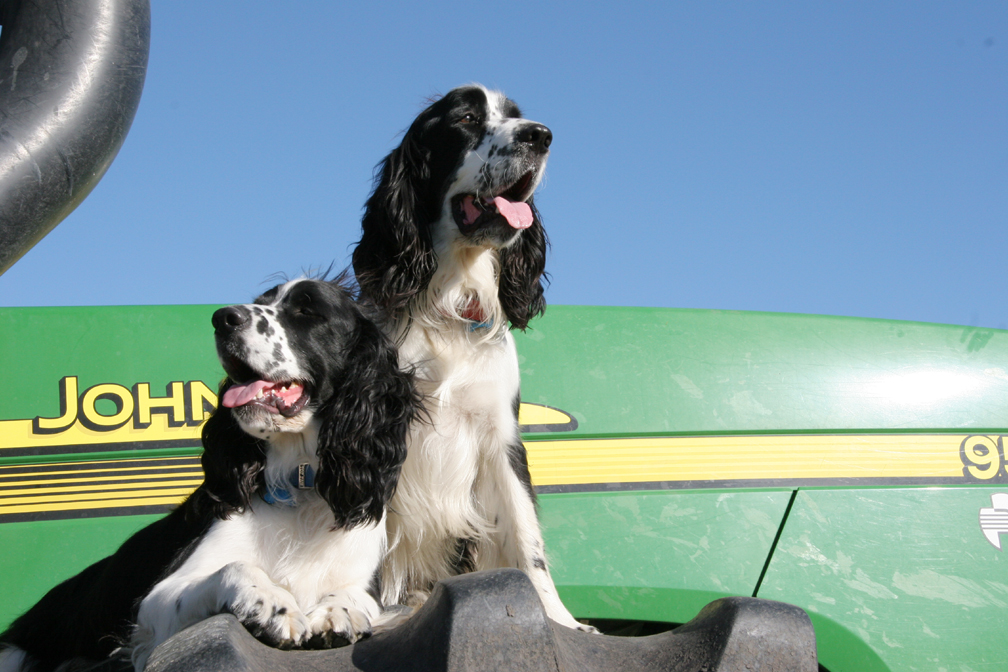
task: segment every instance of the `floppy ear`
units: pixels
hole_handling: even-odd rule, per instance
[[[542,314],[546,306],[542,281],[549,278],[545,273],[546,252],[549,244],[541,219],[532,199],[528,199],[533,215],[533,224],[522,232],[516,242],[500,251],[500,276],[498,298],[513,328],[524,330],[531,319]]]
[[[201,460],[204,473],[204,482],[198,491],[200,498],[197,502],[198,508],[208,508],[215,517],[225,519],[232,513],[246,509],[250,504],[251,498],[263,483],[263,472],[266,463],[265,443],[245,433],[239,426],[230,409],[219,405],[204,425],[202,431],[203,454]],[[228,378],[220,386],[218,399],[223,398],[223,394],[232,383]]]
[[[316,489],[332,508],[338,527],[351,527],[364,523],[381,521],[386,504],[394,492],[402,464],[406,456],[406,441],[409,425],[420,409],[420,399],[414,387],[412,373],[400,371],[395,350],[389,341],[371,321],[359,318],[357,330],[345,355],[347,364],[337,375],[333,397],[315,413],[320,420],[318,456],[319,468],[315,481]]]
[[[367,202],[362,222],[362,237],[353,253],[353,266],[361,294],[386,310],[395,311],[405,307],[413,297],[427,285],[434,271],[436,264],[428,226],[431,215],[425,211],[422,201],[423,182],[429,178],[426,152],[417,145],[410,129],[399,147],[392,151],[379,166],[379,177],[373,192]]]

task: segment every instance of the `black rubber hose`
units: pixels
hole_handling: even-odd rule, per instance
[[[149,52],[150,0],[0,0],[0,213],[0,275],[75,209],[97,184],[117,154],[131,126],[143,90]]]

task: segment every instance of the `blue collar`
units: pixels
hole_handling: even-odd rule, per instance
[[[309,463],[301,463],[289,473],[287,481],[294,490],[310,490],[314,488],[314,482],[315,472]],[[261,496],[264,502],[271,505],[280,504],[287,506],[297,506],[297,502],[291,492],[285,488],[276,486],[267,485]]]
[[[473,332],[479,329],[491,329],[493,325],[493,320],[492,319],[482,322],[471,322],[468,326],[468,331]]]

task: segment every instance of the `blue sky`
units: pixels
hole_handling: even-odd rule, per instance
[[[496,3],[153,2],[149,69],[139,110],[119,156],[87,200],[0,279],[0,293],[6,306],[244,302],[264,289],[270,275],[348,262],[375,164],[392,148],[428,96],[474,80],[501,89],[555,133],[549,168],[537,198],[551,241],[549,303],[763,310],[891,318],[1008,328],[1008,4],[993,3],[624,3],[607,7],[581,3]]]

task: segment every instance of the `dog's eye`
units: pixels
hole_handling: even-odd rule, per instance
[[[478,119],[475,114],[471,113],[466,113],[459,121],[459,123],[466,124],[471,124],[478,123]]]
[[[310,302],[306,302],[299,305],[296,309],[296,314],[300,316],[309,317],[319,317],[319,312],[315,308]]]
[[[319,313],[312,304],[312,297],[306,293],[296,297],[294,311],[297,316],[311,317],[317,317]]]

